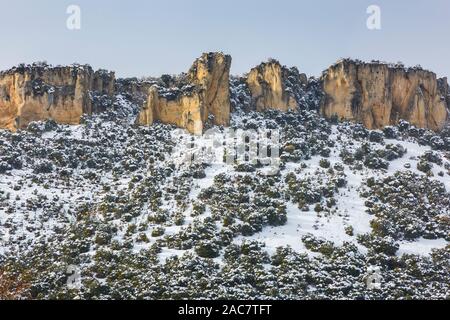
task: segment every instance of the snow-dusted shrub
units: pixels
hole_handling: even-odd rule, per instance
[[[448,218],[450,214],[450,194],[446,191],[445,187],[442,183],[430,179],[425,176],[421,176],[408,172],[398,172],[394,175],[376,181],[372,180],[368,185],[370,191],[367,193],[368,199],[367,203],[369,208],[368,212],[376,217],[372,222],[373,233],[378,236],[383,237],[389,236],[395,239],[407,239],[411,240],[423,237],[431,239],[440,238],[448,238]]]

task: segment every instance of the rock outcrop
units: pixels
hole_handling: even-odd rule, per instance
[[[402,65],[390,65],[376,62],[372,63],[365,63],[346,59],[339,62],[328,69],[322,77],[325,96],[321,107],[323,115],[329,118],[334,117],[345,120],[360,122],[370,129],[377,129],[390,125],[394,125],[403,119],[418,127],[431,129],[437,131],[443,128],[448,118],[448,92],[443,92],[443,88],[448,91],[448,86],[443,79],[438,80],[434,73],[418,68],[405,69]]]
[[[210,125],[229,126],[231,109],[245,112],[254,110],[261,112],[268,110],[293,111],[300,109],[319,110],[327,117],[360,122],[370,129],[377,129],[396,124],[402,119],[418,127],[427,128],[437,131],[441,130],[449,119],[450,89],[446,78],[438,79],[435,74],[419,67],[406,69],[403,65],[390,65],[377,62],[367,63],[345,59],[330,67],[319,80],[309,79],[296,68],[288,68],[273,59],[254,68],[246,76],[230,78],[231,57],[222,53],[205,53],[195,61],[189,71],[178,76],[163,75],[159,78],[150,78],[139,80],[135,78],[115,80],[114,73],[102,70],[94,72],[90,66],[51,67],[45,64],[23,65],[0,73],[0,128],[14,130],[26,128],[30,122],[50,119],[63,124],[78,124],[83,114],[90,114],[103,111],[113,104],[115,95],[120,95],[139,108],[137,123],[141,125],[150,125],[157,121],[187,129],[191,133],[199,135]]]
[[[149,90],[147,102],[143,107],[138,117],[138,123],[142,125],[150,125],[155,121],[160,121],[163,123],[172,124],[185,129],[194,134],[201,135],[208,121],[216,125],[228,126],[230,121],[230,98],[229,77],[231,65],[231,56],[225,55],[221,53],[206,53],[196,60],[188,73],[177,77],[164,76],[162,80],[164,85],[154,85]]]
[[[93,101],[93,95],[113,95],[115,78],[113,73],[102,71],[94,72],[90,66],[50,67],[46,65],[39,65],[35,64],[30,66],[23,65],[4,72],[0,73],[0,128],[5,128],[14,131],[25,128],[30,122],[51,119],[63,124],[78,124],[83,114],[90,114],[96,111],[96,107]]]
[[[246,82],[251,94],[252,102],[251,102],[253,109],[260,112],[270,109],[284,111],[297,110],[299,106],[295,91],[299,88],[306,86],[308,81],[306,75],[300,74],[297,68],[293,68],[289,69],[283,66],[277,60],[271,60],[252,69],[248,75]]]

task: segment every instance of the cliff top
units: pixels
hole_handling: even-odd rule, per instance
[[[221,52],[210,52],[201,54],[203,55],[195,61],[193,66],[186,72],[175,75],[164,74],[158,77],[148,77],[138,78],[134,77],[122,78],[116,79],[120,82],[128,84],[134,83],[137,84],[156,85],[164,90],[172,89],[177,90],[189,84],[188,78],[190,73],[198,61],[210,61],[214,55],[219,55],[226,58],[231,57]],[[88,64],[80,64],[76,63],[64,66],[60,65],[54,66],[45,62],[37,62],[30,64],[22,63],[7,70],[0,71],[0,76],[10,75],[16,73],[24,74],[31,73],[40,75],[47,71],[53,71],[55,72],[67,69],[75,72],[82,71],[94,72],[94,69]],[[384,66],[393,70],[400,70],[406,72],[416,72],[420,71],[436,75],[435,72],[425,69],[421,65],[411,66],[406,66],[401,62],[394,63],[377,60],[373,60],[369,62],[357,59],[349,58],[342,58],[322,72],[322,77],[326,76],[329,70],[337,67],[343,64],[346,65],[367,66],[371,67]],[[280,63],[277,59],[270,58],[267,60],[252,68],[250,72],[253,70],[260,70],[270,64],[275,64],[280,66],[282,70],[297,74],[301,74],[297,67],[289,67]],[[95,71],[98,75],[107,77],[115,72],[102,69]],[[230,77],[238,78],[247,77],[248,73],[243,75],[230,75]]]
[[[402,71],[407,72],[415,72],[420,71],[435,74],[435,73],[429,70],[425,69],[420,65],[412,66],[406,66],[401,62],[394,63],[377,60],[373,60],[369,62],[364,61],[357,59],[347,58],[340,59],[326,70],[323,73],[324,76],[330,68],[334,68],[339,66],[343,64],[344,65],[351,65],[372,67],[385,66],[389,69]]]
[[[59,65],[54,66],[44,61],[42,62],[36,62],[29,64],[22,63],[7,70],[0,71],[0,76],[10,75],[17,73],[23,74],[27,73],[34,74],[42,74],[47,71],[56,72],[68,69],[77,72],[82,71],[80,72],[86,71],[90,73],[94,73],[94,69],[88,64],[81,65],[83,64],[74,63],[70,65],[63,66]],[[99,75],[109,76],[114,73],[114,72],[103,69],[99,69],[95,72]]]

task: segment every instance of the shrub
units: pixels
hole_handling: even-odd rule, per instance
[[[36,164],[33,171],[36,174],[46,174],[51,173],[54,169],[54,167],[52,163],[48,161],[43,161]]]
[[[388,126],[383,129],[383,133],[385,137],[385,138],[390,139],[396,139],[398,134],[397,133],[396,128],[395,128],[391,126]]]
[[[381,253],[385,254],[389,256],[395,256],[395,255],[399,248],[399,246],[392,238],[388,237],[379,237],[369,234],[363,235],[358,235],[357,239],[359,243],[365,246],[371,250],[375,253],[379,254]]]
[[[16,274],[10,273],[0,269],[0,300],[18,300],[22,299],[29,298],[29,290],[31,286],[30,277],[27,273]]]
[[[306,248],[311,251],[314,252],[320,253],[326,256],[331,256],[335,250],[335,246],[332,242],[319,239],[315,238],[313,235],[309,234],[302,237],[302,241]]]
[[[422,172],[427,173],[431,171],[433,167],[430,163],[424,160],[420,160],[417,164],[417,169]]]
[[[321,159],[319,163],[320,167],[327,169],[330,168],[331,164],[329,160],[325,159]]]
[[[199,256],[203,258],[217,258],[220,254],[220,247],[212,242],[208,241],[202,241],[195,247],[195,251],[198,255]]]
[[[372,142],[378,143],[382,143],[384,141],[383,134],[379,132],[375,131],[371,131],[369,136],[369,140]]]
[[[408,171],[406,172],[399,172],[392,176],[376,181],[370,178],[367,183],[370,190],[365,195],[370,196],[367,202],[368,212],[376,217],[372,222],[373,233],[379,236],[384,237],[389,236],[395,239],[405,239],[412,240],[420,237],[431,238],[444,238],[448,237],[447,227],[440,217],[450,214],[450,196],[442,183],[432,180],[425,176],[420,176]]]
[[[162,227],[158,227],[160,226],[153,228],[152,233],[151,231],[151,236],[157,238],[155,237],[160,237],[164,235],[165,233],[165,229]]]

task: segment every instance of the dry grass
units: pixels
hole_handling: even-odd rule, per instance
[[[4,271],[0,269],[0,300],[14,300],[27,299],[29,296],[28,292],[30,285],[25,274],[17,276]]]

